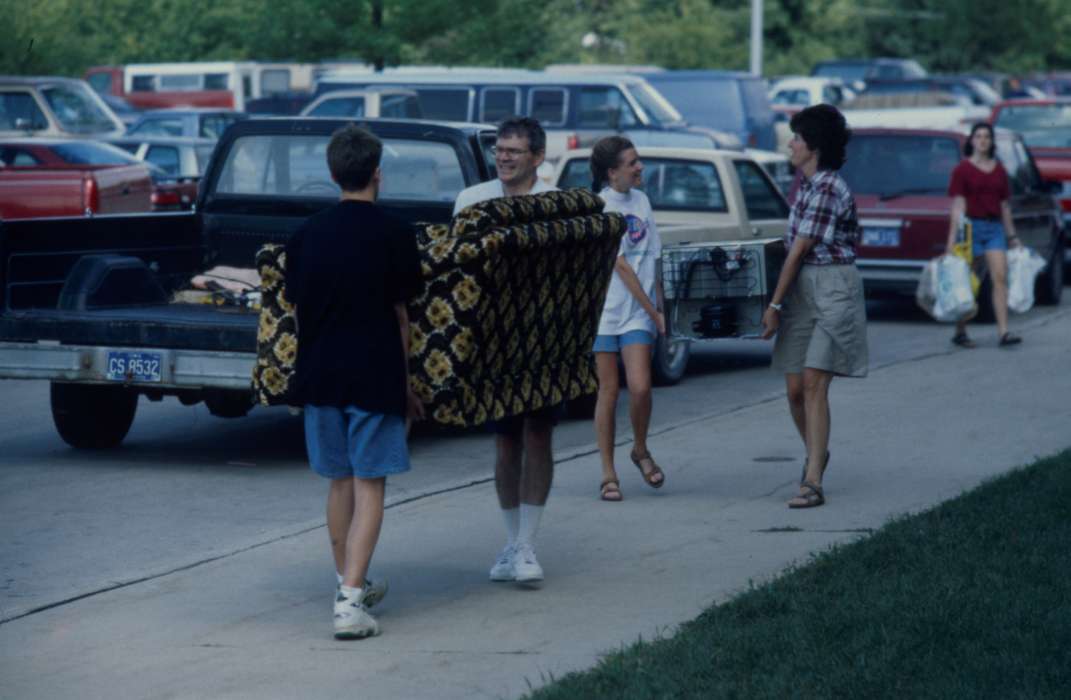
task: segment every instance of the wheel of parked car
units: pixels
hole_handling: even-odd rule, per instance
[[[661,385],[672,385],[678,383],[684,375],[690,354],[690,341],[678,339],[672,341],[663,336],[658,336],[652,360],[652,372],[654,383]]]
[[[138,396],[137,392],[123,386],[75,384],[52,382],[50,390],[51,408],[54,423],[62,439],[73,447],[85,449],[104,449],[118,446],[130,429],[136,411]]]
[[[1062,296],[1064,284],[1064,243],[1061,237],[1054,246],[1048,265],[1036,280],[1035,297],[1038,304],[1047,305],[1059,305]]]
[[[248,391],[206,390],[203,397],[206,406],[212,415],[225,418],[236,418],[245,416],[253,407],[253,395]]]

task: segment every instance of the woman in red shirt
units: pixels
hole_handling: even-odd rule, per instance
[[[992,303],[998,327],[999,345],[1008,346],[1021,342],[1021,338],[1008,331],[1007,249],[1009,242],[1013,247],[1020,245],[1015,230],[1008,201],[1010,194],[1008,175],[994,155],[995,145],[993,129],[988,123],[974,124],[964,150],[965,158],[953,169],[948,194],[954,198],[947,247],[950,254],[956,241],[957,223],[965,214],[972,226],[972,252],[974,259],[984,257],[990,276],[992,291]],[[966,348],[974,348],[975,344],[965,331],[970,315],[957,322],[953,343]]]

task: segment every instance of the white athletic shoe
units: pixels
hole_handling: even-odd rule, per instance
[[[386,579],[378,580],[365,579],[363,589],[363,593],[362,602],[365,607],[369,608],[373,607],[383,600],[389,589],[388,581]]]
[[[334,635],[336,639],[360,639],[380,634],[377,621],[368,612],[362,599],[348,598],[339,591],[334,604]]]
[[[500,553],[490,570],[489,577],[491,581],[501,582],[502,581],[513,581],[516,577],[514,558],[515,549],[514,545],[507,544]]]
[[[534,582],[543,580],[544,576],[543,571],[537,560],[531,544],[527,543],[522,543],[516,547],[513,559],[514,580],[518,582]]]

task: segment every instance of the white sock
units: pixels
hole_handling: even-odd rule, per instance
[[[520,514],[520,518],[519,529],[517,537],[517,545],[524,544],[532,545],[538,530],[544,507],[522,503],[519,508]]]
[[[520,517],[518,508],[512,508],[510,509],[502,509],[502,513],[504,518],[507,530],[507,543],[511,546],[516,544],[520,527]]]
[[[363,588],[357,587],[350,587],[342,585],[340,587],[340,592],[347,601],[360,601],[363,596]]]
[[[340,573],[336,572],[337,586],[341,586],[343,582],[343,575]]]

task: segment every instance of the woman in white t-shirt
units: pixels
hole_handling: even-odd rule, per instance
[[[651,387],[651,355],[657,333],[665,333],[662,284],[658,273],[661,244],[647,195],[635,188],[642,185],[642,164],[632,143],[619,135],[602,138],[594,147],[590,164],[594,179],[593,188],[606,203],[605,211],[624,214],[628,222],[607,294],[594,346],[599,386],[594,422],[602,460],[601,500],[621,501],[622,495],[614,463],[615,417],[619,387],[618,354],[624,364],[630,403],[630,415],[634,437],[631,458],[650,487],[659,488],[664,484],[665,474],[651,456],[646,441],[652,408]]]

